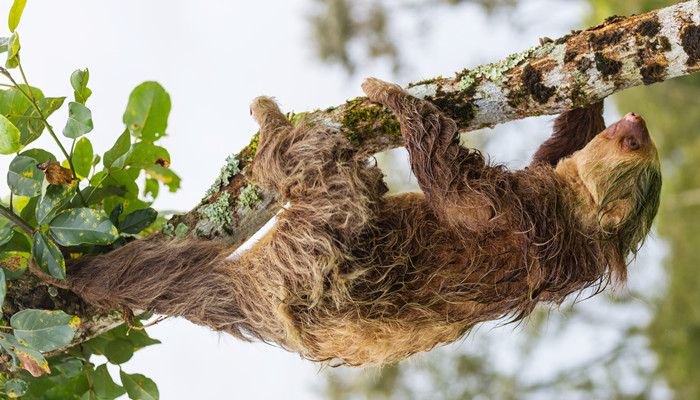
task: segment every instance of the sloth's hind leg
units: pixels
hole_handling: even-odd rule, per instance
[[[293,127],[271,98],[259,97],[252,102],[251,111],[260,125],[260,139],[253,167],[253,181],[262,187],[277,191],[292,204],[284,215],[294,218],[296,224],[312,224],[314,229],[327,229],[331,234],[343,236],[359,230],[371,219],[380,198],[386,191],[381,171],[369,161],[359,156],[356,149],[343,137],[325,129],[312,127],[302,121]]]
[[[283,187],[293,169],[286,154],[291,140],[292,124],[280,110],[274,99],[265,96],[261,96],[254,99],[250,106],[250,112],[260,126],[258,144],[252,169],[252,182],[266,189],[279,191],[284,195]]]

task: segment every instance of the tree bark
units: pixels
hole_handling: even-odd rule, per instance
[[[465,132],[535,115],[551,115],[590,104],[632,86],[647,85],[700,71],[700,1],[693,0],[644,14],[627,17],[611,16],[604,23],[582,31],[577,31],[556,40],[544,39],[542,44],[494,63],[463,70],[451,78],[440,77],[409,85],[407,90],[415,96],[428,99],[457,121],[460,131]],[[237,248],[263,226],[284,204],[279,194],[265,191],[247,184],[246,176],[247,168],[254,158],[257,142],[257,135],[246,148],[229,160],[217,182],[199,205],[189,212],[171,218],[169,230],[189,237],[224,241]],[[387,110],[362,96],[338,106],[303,114],[305,123],[323,125],[348,139],[362,152],[368,155],[403,145],[396,120]],[[301,120],[300,115],[291,115],[293,121]]]

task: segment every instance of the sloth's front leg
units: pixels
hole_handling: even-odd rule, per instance
[[[459,143],[459,136],[456,123],[430,102],[410,95],[398,86],[373,78],[367,78],[361,86],[372,101],[380,102],[386,106],[397,116],[410,158],[411,166],[419,184],[432,208],[443,221],[460,229],[491,229],[492,216],[498,213],[497,205],[500,201],[494,182],[503,179],[503,169],[488,166],[479,150],[463,148]]]

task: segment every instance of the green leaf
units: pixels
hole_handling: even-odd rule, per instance
[[[115,144],[112,148],[104,153],[103,162],[105,169],[112,167],[112,164],[119,158],[124,155],[129,151],[131,146],[130,142],[130,138],[129,131],[125,130],[122,135],[120,135]],[[121,164],[117,167],[121,168]]]
[[[149,337],[146,330],[135,330],[131,329],[124,324],[123,324],[106,333],[106,336],[116,339],[123,338],[129,340],[134,345],[134,349],[137,350],[151,345],[160,344],[161,341]],[[143,326],[138,321],[134,321],[136,326]]]
[[[116,384],[108,372],[106,364],[102,364],[96,368],[93,374],[91,375],[92,379],[92,385],[95,391],[95,393],[99,398],[108,399],[114,399],[126,393],[123,387]]]
[[[18,128],[4,116],[0,114],[0,154],[12,154],[17,152],[25,146],[20,143],[20,132]]]
[[[69,115],[67,123],[63,131],[64,136],[75,139],[92,131],[93,127],[92,115],[90,110],[82,104],[77,102],[69,102]]]
[[[155,200],[157,197],[159,193],[159,184],[158,180],[150,178],[146,178],[145,183],[145,185],[143,193],[144,197],[146,197],[150,194],[152,199]]]
[[[6,225],[0,228],[0,246],[2,246],[9,242],[12,239],[14,232],[11,228],[11,226]]]
[[[125,199],[121,197],[109,196],[104,199],[103,204],[105,212],[111,211],[120,204],[122,204],[124,208],[123,214],[129,214],[139,209],[145,208],[151,205],[137,198],[133,199]]]
[[[79,140],[76,143],[73,154],[72,159],[76,174],[81,178],[87,178],[92,167],[93,155],[93,149],[91,143],[87,138],[84,137]]]
[[[48,400],[44,397],[44,393],[56,385],[56,383],[50,380],[50,375],[37,378],[31,379],[28,393],[21,400]],[[27,375],[21,372],[20,373],[19,377],[24,377]],[[54,364],[52,362],[51,367],[53,371]]]
[[[120,376],[122,384],[131,399],[146,400],[159,400],[159,393],[156,384],[150,379],[141,374],[127,374],[122,370],[120,370]]]
[[[134,168],[147,168],[156,165],[156,161],[161,158],[170,162],[170,156],[168,152],[165,148],[147,143],[140,142],[133,145],[125,160],[124,165]]]
[[[89,71],[86,67],[85,71],[79,70],[74,71],[71,75],[70,81],[72,86],[74,90],[75,101],[80,103],[84,105],[89,97],[91,96],[92,92],[87,86],[89,78]]]
[[[104,355],[107,347],[111,341],[125,339],[130,341],[133,345],[135,351],[148,346],[161,343],[160,341],[149,337],[146,330],[134,330],[123,324],[86,342],[86,343],[94,353]],[[133,323],[137,326],[142,326],[136,319]]]
[[[121,196],[128,199],[136,199],[139,192],[138,186],[135,182],[134,178],[126,171],[112,168],[106,171],[101,171],[93,176],[91,180],[91,185],[96,185],[102,182],[101,187],[107,187],[112,186],[123,189],[125,191]]]
[[[41,187],[44,180],[44,172],[37,168],[36,160],[32,158],[21,156],[17,156],[12,161],[9,167],[7,178],[8,186],[15,195],[31,197],[37,196],[41,194]]]
[[[5,67],[9,69],[12,69],[18,66],[19,62],[19,58],[18,56],[20,48],[19,36],[15,31],[10,38],[7,46],[8,52],[7,58],[6,62]]]
[[[4,353],[10,355],[13,361],[11,370],[15,370],[21,368],[28,370],[36,377],[43,373],[50,373],[50,369],[46,360],[40,352],[34,349],[30,348],[19,342],[17,338],[12,334],[0,333],[0,347]]]
[[[96,244],[101,245],[110,244],[118,238],[119,234],[116,228],[107,217],[102,215],[93,209],[87,208],[77,208],[66,210],[57,215],[50,223],[50,232],[58,244],[65,246],[73,246],[81,244]]]
[[[66,377],[71,378],[83,373],[85,369],[81,360],[73,358],[70,358],[59,361],[52,360],[51,367],[56,370]]]
[[[157,211],[152,208],[148,207],[133,212],[127,215],[126,216],[121,224],[120,229],[121,232],[131,234],[137,234],[147,228],[157,219],[158,215]]]
[[[90,391],[90,385],[86,375],[82,374],[73,378],[65,383],[58,384],[53,384],[50,389],[43,393],[40,399],[43,400],[54,400],[85,399],[98,400],[93,396],[92,398],[88,397],[79,397],[80,395]]]
[[[98,204],[108,196],[117,195],[119,196],[124,194],[126,190],[111,186],[96,188],[92,186],[88,186],[81,190],[83,197],[88,203],[88,205]],[[74,208],[84,206],[80,197],[76,195],[70,200],[69,207]]]
[[[28,388],[27,382],[21,379],[13,379],[5,382],[5,391],[7,395],[11,398],[16,398],[23,395],[27,392]]]
[[[63,280],[66,280],[65,262],[64,258],[60,250],[48,237],[43,231],[37,231],[34,235],[32,252],[38,266],[45,272],[49,273],[52,277]]]
[[[125,169],[125,170],[130,177],[135,181],[138,177],[140,174],[141,170],[138,168],[127,168],[129,169]]]
[[[17,88],[12,88],[5,90],[0,90],[0,114],[5,115],[11,115],[10,120],[15,124],[19,119],[15,116],[22,116],[31,107],[31,103],[26,98]],[[37,101],[45,97],[42,91],[35,87],[29,87],[23,84],[19,84],[20,89],[26,93],[31,92]]]
[[[88,388],[88,390],[81,395],[78,400],[104,400],[97,397],[97,395],[92,388]],[[73,395],[76,396],[75,392]]]
[[[14,330],[15,337],[20,340],[28,346],[43,352],[55,350],[62,348],[71,342],[80,326],[81,322],[79,317],[69,315],[62,311],[58,310],[49,311],[45,310],[28,309],[17,312],[10,318],[10,324]]]
[[[42,225],[50,222],[53,217],[67,204],[68,204],[75,194],[77,186],[77,181],[74,181],[66,185],[48,185],[48,186],[44,195],[36,206],[36,219],[38,224]]]
[[[12,88],[7,90],[0,90],[0,114],[7,116],[10,122],[16,126],[20,133],[20,144],[25,146],[40,137],[45,127],[43,121],[28,118],[38,118],[39,114],[34,107],[17,88]],[[46,118],[61,107],[65,98],[45,98],[42,92],[37,88],[24,85],[19,85],[23,92],[30,92],[37,101],[37,105]]]
[[[169,192],[176,192],[178,188],[179,190],[181,178],[168,168],[162,167],[158,165],[154,165],[144,169],[151,178],[155,179],[169,187]]]
[[[101,160],[101,158],[99,154],[95,154],[92,164],[93,164],[93,167],[97,165]]]
[[[0,37],[0,53],[2,53],[8,51],[8,45],[10,38],[8,37]]]
[[[41,116],[33,106],[28,106],[22,114],[25,118],[14,117],[10,119],[20,131],[20,143],[25,146],[32,142],[40,137],[45,127],[43,121],[35,119]],[[45,97],[37,99],[37,104],[44,117],[47,118],[61,107],[66,97],[53,98]]]
[[[13,364],[11,370],[15,370],[21,366],[21,362],[14,351],[15,346],[22,346],[12,334],[8,334],[0,333],[0,347],[4,354],[11,355],[13,359]]]
[[[22,208],[19,214],[21,218],[31,226],[37,226],[38,224],[36,220],[35,210],[38,203],[40,199],[40,195],[36,197],[30,198],[26,205]]]
[[[0,307],[2,304],[6,296],[7,292],[6,280],[4,270],[0,268]]]
[[[124,209],[123,204],[120,203],[115,206],[110,213],[110,220],[119,230],[119,217],[122,213]]]
[[[110,363],[115,364],[122,364],[126,362],[131,359],[134,353],[134,346],[132,342],[126,339],[120,339],[111,340],[106,346],[104,350],[104,354]]]
[[[10,252],[14,251],[16,252],[27,253],[31,252],[31,238],[27,237],[22,231],[15,227],[13,229],[13,233],[12,237],[9,242],[2,246],[0,246],[0,251],[5,252]]]
[[[33,158],[37,163],[41,163],[46,161],[50,158],[52,161],[56,161],[57,159],[53,154],[49,152],[42,149],[37,148],[33,148],[24,151],[18,155]]]
[[[165,135],[165,131],[167,127],[167,121],[171,106],[170,96],[159,83],[150,81],[143,83],[134,89],[130,95],[128,104],[125,112],[123,116],[123,121],[132,135],[139,138],[145,142],[151,143]]]
[[[12,280],[21,276],[25,271],[28,265],[29,253],[14,251],[5,251],[0,254],[0,266],[3,269],[6,280]]]
[[[10,11],[8,20],[8,24],[10,32],[14,32],[17,27],[26,4],[26,0],[14,0],[13,4]]]

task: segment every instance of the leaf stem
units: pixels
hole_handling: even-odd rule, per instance
[[[41,118],[37,117],[28,116],[22,115],[16,115],[8,114],[7,116],[6,114],[6,118],[12,118],[25,119],[42,121]]]
[[[108,176],[109,178],[109,173],[105,173],[105,175],[101,178],[100,182],[96,185],[95,185],[93,189],[88,196],[86,201],[87,201],[88,203],[92,196],[95,192],[105,180]]]
[[[18,58],[18,66],[24,82],[27,87],[27,91],[28,91],[31,97],[32,102],[36,104],[36,99],[32,93],[30,85],[29,85],[22,67],[19,57]],[[37,110],[41,116],[41,111],[37,109]]]
[[[92,392],[94,391],[92,382],[91,381],[89,371],[88,373],[89,369],[85,367],[87,363],[85,362],[83,362],[83,369],[85,373],[87,379],[88,387],[89,388],[88,392]]]
[[[34,229],[26,221],[6,207],[0,204],[0,214],[9,220],[22,230],[29,236],[32,237]]]

